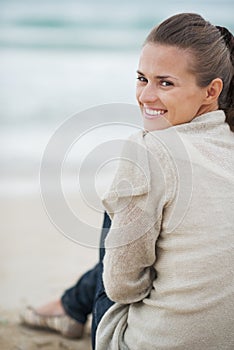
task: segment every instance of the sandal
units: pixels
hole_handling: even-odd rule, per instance
[[[84,330],[84,325],[78,322],[69,316],[65,314],[66,315],[48,316],[42,315],[36,312],[36,310],[31,307],[27,307],[20,313],[20,319],[21,323],[25,325],[33,328],[37,328],[55,331],[68,338],[82,338]]]

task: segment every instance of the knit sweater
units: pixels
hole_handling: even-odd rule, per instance
[[[225,121],[225,113],[219,110],[196,117],[191,122],[175,126],[165,130],[146,133],[139,131],[129,139],[114,181],[103,202],[112,219],[112,225],[105,243],[106,249],[103,278],[107,296],[116,302],[104,315],[97,329],[96,350],[189,350],[234,350],[234,177],[234,135]]]

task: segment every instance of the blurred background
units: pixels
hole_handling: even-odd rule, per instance
[[[1,243],[0,247],[1,263],[0,271],[1,295],[1,308],[10,309],[18,308],[27,303],[40,303],[61,293],[63,288],[74,282],[77,276],[94,263],[97,257],[97,250],[77,245],[63,237],[52,224],[46,214],[41,201],[39,175],[40,163],[45,147],[58,126],[70,116],[93,106],[112,103],[120,103],[135,104],[135,71],[142,42],[151,28],[170,15],[180,12],[198,12],[214,24],[225,26],[234,31],[233,17],[234,7],[234,0],[179,1],[167,0],[162,1],[148,0],[98,0],[0,0],[0,174],[0,199],[1,216],[0,231]],[[101,226],[102,215],[87,211],[79,198],[75,196],[77,210],[89,213],[85,216],[95,225]],[[71,167],[75,165],[79,156],[78,152],[71,160]],[[90,140],[81,147],[88,147]]]
[[[23,194],[37,190],[37,184],[30,175],[40,160],[43,149],[54,130],[69,116],[80,111],[100,104],[116,102],[135,104],[135,74],[140,47],[146,35],[153,26],[172,14],[183,11],[199,12],[213,23],[223,25],[233,30],[233,15],[234,0],[182,1],[167,0],[162,3],[154,0],[117,0],[39,0],[0,0],[0,73],[1,85],[0,89],[1,121],[0,139],[2,144],[0,151],[3,180],[0,186],[0,192],[6,194]]]

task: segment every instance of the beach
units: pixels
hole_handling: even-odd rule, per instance
[[[108,189],[113,174],[112,161],[117,159],[124,138],[141,126],[141,117],[136,113],[135,88],[138,59],[143,41],[151,28],[170,15],[184,11],[198,12],[217,25],[225,25],[233,31],[233,1],[227,0],[222,2],[166,1],[160,7],[154,0],[109,2],[105,1],[43,0],[39,2],[32,0],[3,0],[0,4],[0,103],[1,107],[0,120],[0,260],[0,350],[54,350],[65,349],[91,350],[90,319],[83,340],[68,340],[54,333],[29,329],[20,324],[19,315],[21,309],[27,305],[38,306],[60,297],[65,289],[73,285],[79,277],[97,262],[99,234],[101,230],[104,208],[97,204],[97,198]],[[40,170],[43,163],[45,167],[44,177],[40,183]],[[57,187],[58,175],[63,189]]]
[[[44,209],[40,195],[18,196],[18,198],[3,198],[1,202],[1,265],[0,269],[1,287],[0,348],[4,350],[16,349],[25,350],[32,350],[40,348],[51,350],[60,349],[90,349],[90,324],[88,324],[84,340],[67,340],[56,334],[28,329],[19,324],[19,312],[26,305],[38,306],[61,296],[64,290],[74,284],[80,275],[96,263],[98,254],[97,249],[85,247],[73,242],[58,232],[49,219]],[[90,217],[92,223],[101,227],[102,215]],[[81,205],[79,210],[84,210]]]

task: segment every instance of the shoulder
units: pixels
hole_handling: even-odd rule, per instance
[[[131,154],[132,159],[140,159],[144,156],[156,162],[166,162],[168,165],[168,161],[172,156],[172,149],[175,148],[175,141],[175,137],[172,137],[173,132],[166,130],[151,132],[147,132],[143,130],[140,130],[129,136],[124,145],[122,155],[123,156],[126,154]],[[176,140],[176,143],[178,143],[178,140]]]
[[[131,135],[125,142],[120,159],[118,168],[113,182],[109,190],[102,199],[104,204],[108,211],[110,211],[109,206],[113,207],[113,203],[117,199],[135,196],[139,197],[148,193],[157,193],[165,198],[166,202],[170,200],[175,192],[177,184],[177,180],[176,165],[173,159],[173,155],[170,148],[165,141],[166,136],[158,135],[151,133],[146,133],[141,130]]]

